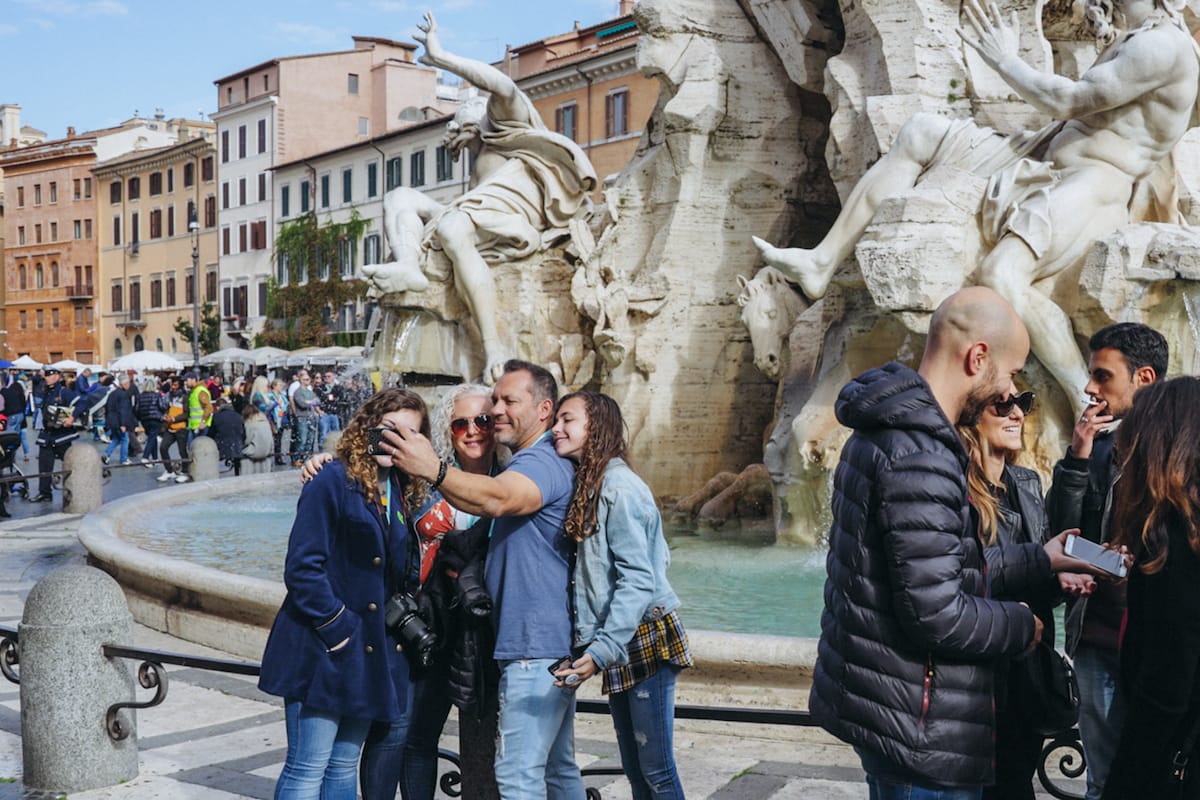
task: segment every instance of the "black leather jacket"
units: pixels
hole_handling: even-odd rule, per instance
[[[922,378],[908,367],[893,363],[863,374],[841,390],[836,406],[838,420],[855,431],[845,445],[835,476],[822,629],[809,706],[815,721],[839,738],[880,755],[903,770],[942,785],[984,785],[993,780],[993,665],[997,659],[1022,653],[1034,638],[1033,613],[1017,603],[986,599],[983,547],[970,524],[965,475],[967,456],[958,435]]]

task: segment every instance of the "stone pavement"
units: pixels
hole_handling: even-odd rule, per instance
[[[271,798],[286,748],[281,702],[257,691],[253,679],[168,665],[169,693],[161,706],[138,712],[139,776],[123,785],[73,794],[73,800],[189,800],[193,798]],[[677,760],[688,797],[727,800],[789,800],[793,798],[867,798],[867,792],[854,751],[818,729],[680,720],[675,727]],[[17,627],[25,598],[36,581],[58,565],[81,562],[85,555],[74,537],[80,517],[45,512],[38,516],[9,520],[0,525],[0,624]],[[18,687],[0,679],[0,800],[50,797],[25,790],[20,781],[22,768]],[[581,714],[577,720],[577,755],[581,766],[618,764],[611,723],[604,715]],[[227,658],[224,654],[135,625],[134,646]],[[625,800],[631,794],[621,777],[588,778],[607,800]],[[452,713],[441,746],[457,751],[457,719]],[[701,703],[705,701],[681,688],[680,703]]]

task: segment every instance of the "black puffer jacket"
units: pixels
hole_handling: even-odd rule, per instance
[[[993,661],[1023,652],[1034,638],[1034,617],[1028,609],[1016,603],[987,600],[982,547],[969,522],[965,472],[967,458],[963,445],[922,378],[909,367],[894,362],[864,374],[843,388],[836,405],[838,420],[855,431],[844,447],[835,477],[822,630],[809,707],[815,720],[838,738],[875,752],[905,770],[941,785],[981,785],[993,779]]]

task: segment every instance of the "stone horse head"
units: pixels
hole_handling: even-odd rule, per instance
[[[737,275],[737,281],[742,290],[736,301],[742,309],[741,320],[749,331],[754,353],[754,365],[771,380],[778,380],[782,375],[785,365],[784,355],[787,347],[787,339],[796,318],[801,311],[803,302],[799,293],[787,282],[782,273],[772,267],[763,267],[750,281],[741,275]]]

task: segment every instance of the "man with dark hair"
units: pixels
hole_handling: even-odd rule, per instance
[[[76,412],[74,408],[77,398],[77,394],[63,383],[61,373],[57,368],[48,367],[43,371],[46,389],[42,408],[43,428],[38,437],[39,452],[38,456],[39,486],[38,494],[29,499],[33,502],[44,502],[52,499],[52,479],[49,473],[53,472],[55,461],[63,459],[72,442],[80,435],[75,426],[75,413],[83,418],[83,412]]]
[[[1084,537],[1099,543],[1110,541],[1111,491],[1119,472],[1113,449],[1115,427],[1132,406],[1134,394],[1141,388],[1165,377],[1168,359],[1168,344],[1162,334],[1141,323],[1118,323],[1099,330],[1090,338],[1089,381],[1083,391],[1093,400],[1074,427],[1071,444],[1064,457],[1054,467],[1052,483],[1046,502],[1051,532],[1078,527]],[[1125,583],[1094,582],[1086,578],[1064,576],[1059,579],[1065,592],[1076,597],[1069,601],[1065,622],[1067,652],[1073,657],[1080,688],[1080,734],[1087,765],[1087,800],[1099,800],[1118,741],[1125,712],[1120,690],[1119,633],[1126,606]]]
[[[456,510],[494,519],[486,560],[485,583],[493,599],[496,630],[495,658],[500,668],[500,710],[495,775],[502,798],[563,800],[583,797],[584,789],[575,759],[573,741],[575,701],[574,689],[556,687],[548,668],[570,652],[574,634],[567,600],[573,544],[564,536],[563,527],[574,481],[573,462],[556,455],[550,435],[557,397],[557,384],[547,369],[514,359],[505,363],[492,395],[495,438],[515,454],[507,468],[495,477],[471,474],[441,462],[429,441],[416,432],[387,431],[385,448],[393,457],[393,464],[411,475],[427,479]]]
[[[873,797],[977,798],[994,777],[993,661],[1030,650],[1040,639],[1043,625],[1025,604],[988,599],[982,546],[970,524],[966,477],[968,456],[953,423],[976,420],[988,404],[1015,394],[1014,376],[1024,365],[1029,349],[1029,336],[1013,308],[993,290],[975,286],[953,293],[935,310],[918,372],[894,362],[861,375],[842,389],[835,408],[839,422],[853,429],[835,473],[822,628],[810,699],[812,717],[826,730],[857,748]]]

